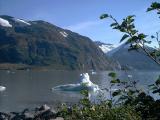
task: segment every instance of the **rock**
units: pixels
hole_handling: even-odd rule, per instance
[[[23,111],[19,113],[13,112],[11,113],[15,116],[12,116],[11,120],[33,120],[34,116],[34,113],[30,111],[28,110],[30,109],[24,109]]]
[[[57,112],[49,107],[50,106],[44,105],[40,107],[35,109],[35,110],[24,109],[22,112],[10,112],[9,114],[0,112],[0,120],[65,120],[59,117],[58,116]]]
[[[0,112],[0,120],[10,120],[10,115],[9,114]]]
[[[45,104],[46,105],[42,105],[39,109],[39,111],[43,111],[48,110],[51,108]]]
[[[55,118],[57,119],[50,119],[53,120],[64,120],[64,118],[60,117]]]
[[[44,110],[39,112],[36,113],[38,114],[36,114],[34,119],[43,119],[48,120],[52,118],[56,118],[57,117],[57,113],[53,110],[49,109],[48,110]]]
[[[25,119],[29,120],[34,118],[34,114],[29,112],[25,113],[24,112]]]

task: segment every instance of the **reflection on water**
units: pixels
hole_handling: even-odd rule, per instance
[[[49,70],[51,71],[15,71],[11,72],[5,71],[0,71],[0,85],[2,85],[6,87],[7,88],[4,92],[0,92],[0,111],[17,111],[21,110],[25,108],[33,108],[43,104],[48,104],[52,106],[56,106],[61,103],[64,102],[70,103],[74,103],[78,102],[81,97],[82,96],[78,93],[71,92],[67,93],[62,91],[56,91],[52,92],[51,88],[55,87],[56,86],[67,84],[75,84],[79,82],[79,74],[82,72],[72,71],[53,71]],[[160,73],[155,71],[150,72],[144,71],[131,71],[126,74],[126,73],[122,72],[118,72],[119,78],[123,79],[127,79],[126,75],[132,75],[132,79],[141,81],[140,82],[140,87],[144,88],[148,84],[152,83],[152,81],[156,79]],[[108,72],[98,72],[95,74],[90,73],[90,79],[91,79],[93,83],[98,84],[101,89],[110,87],[109,86],[109,81]]]

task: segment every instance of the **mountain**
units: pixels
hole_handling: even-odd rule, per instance
[[[23,69],[20,67],[27,67],[25,68],[32,67],[30,68],[45,67],[63,70],[84,70],[88,69],[101,70],[111,69],[117,66],[116,64],[106,57],[99,47],[97,47],[92,40],[87,37],[78,34],[68,30],[63,29],[52,24],[41,20],[35,21],[27,21],[22,19],[18,19],[10,16],[2,15],[0,17],[0,69],[6,68],[4,69],[14,68]]]
[[[98,45],[98,46],[105,54],[112,50],[112,49],[116,48],[116,46],[112,44],[103,43],[99,41],[95,41],[95,44]]]
[[[107,53],[107,56],[111,56],[109,57],[116,59],[114,60],[118,60],[121,65],[122,68],[127,69],[145,70],[160,70],[160,66],[155,63],[142,49],[134,50],[129,51],[130,45],[128,44],[123,44],[118,47]],[[146,46],[146,49],[150,50],[148,51],[153,51],[153,48],[152,48],[148,46]]]
[[[123,44],[117,47],[112,47],[112,46],[115,46],[111,44],[111,47],[112,49],[109,50],[109,51],[105,51],[104,48],[102,46],[105,46],[106,48],[105,49],[109,49],[110,48],[110,46],[109,47],[104,45],[106,45],[106,43],[102,43],[100,42],[100,44],[96,42],[95,42],[102,50],[106,54],[106,56],[114,60],[117,61],[117,65],[119,63],[121,67],[121,69],[129,69],[129,70],[160,70],[160,66],[157,65],[153,60],[151,60],[152,59],[147,56],[147,54],[142,49],[138,49],[137,51],[133,50],[132,51],[127,50],[130,48],[130,45],[129,44]],[[152,51],[153,50],[153,48],[147,46],[146,47],[148,50]],[[107,45],[110,45],[110,44],[107,44]]]

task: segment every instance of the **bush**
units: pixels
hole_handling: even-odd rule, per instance
[[[60,116],[64,118],[66,120],[141,120],[140,114],[135,111],[134,107],[130,106],[122,106],[110,108],[107,103],[102,103],[98,105],[82,106],[76,105],[70,108],[66,107],[68,106],[63,106],[61,110],[60,111]]]
[[[94,104],[89,101],[88,96],[88,92],[86,91],[82,91],[82,93],[84,96],[84,97],[81,101],[80,99],[80,103],[72,106],[70,107],[64,104],[59,111],[59,116],[64,118],[66,120],[141,120],[140,114],[136,112],[135,107],[129,106],[131,105],[127,105],[113,106],[113,105],[111,100],[107,100],[98,104]]]

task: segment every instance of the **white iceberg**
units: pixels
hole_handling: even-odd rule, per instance
[[[52,88],[52,90],[68,91],[77,92],[84,90],[93,91],[93,92],[98,91],[100,90],[99,86],[95,84],[90,81],[90,77],[89,77],[88,73],[82,73],[84,74],[80,74],[80,82],[76,84],[69,84],[57,86]]]
[[[82,73],[84,74],[80,74],[80,80],[79,80],[80,82],[76,84],[72,84],[60,85],[52,88],[52,91],[57,91],[72,92],[79,92],[84,90],[88,90],[88,98],[91,102],[96,103],[98,103],[106,99],[105,94],[106,92],[100,89],[99,86],[91,82],[90,78],[88,74],[89,73]]]
[[[6,87],[2,86],[0,86],[0,92],[7,90],[6,89]]]

